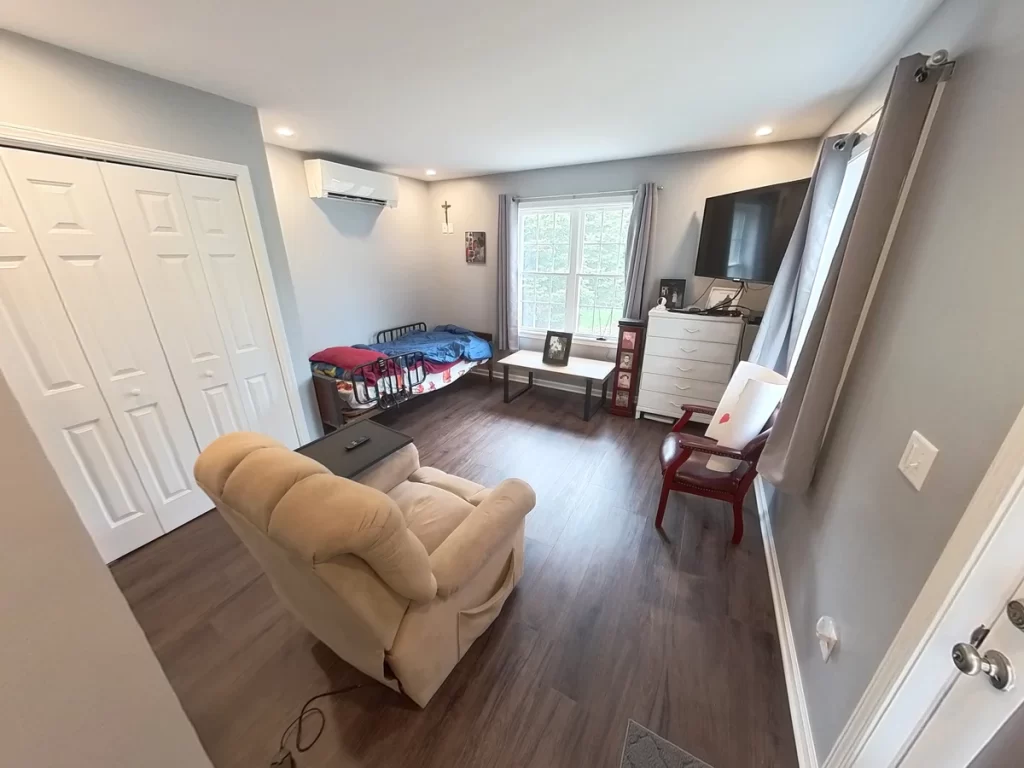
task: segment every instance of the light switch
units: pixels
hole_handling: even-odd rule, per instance
[[[921,490],[923,484],[938,453],[938,449],[916,430],[912,434],[898,465],[899,469],[917,490]]]

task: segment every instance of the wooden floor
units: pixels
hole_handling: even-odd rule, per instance
[[[422,399],[386,422],[414,436],[423,463],[490,485],[512,475],[529,481],[537,491],[538,504],[528,518],[525,576],[494,626],[477,641],[424,711],[375,682],[326,706],[329,722],[316,747],[297,758],[301,768],[321,766],[617,768],[629,717],[718,768],[797,766],[760,531],[753,509],[748,510],[746,536],[739,548],[730,547],[731,515],[722,503],[674,494],[666,514],[665,539],[652,527],[659,484],[657,453],[666,425],[599,414],[583,423],[580,396],[537,388],[507,406],[501,402],[501,384],[472,376],[455,386]],[[216,513],[210,513],[119,561],[112,569],[212,760],[218,768],[269,766],[282,730],[309,695],[366,679],[306,632],[278,603],[265,576]]]

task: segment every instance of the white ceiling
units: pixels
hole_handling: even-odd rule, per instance
[[[92,0],[3,1],[0,25],[16,32],[259,107],[266,140],[306,151],[327,152],[423,179],[424,168],[437,168],[437,179],[754,143],[753,131],[764,123],[776,127],[770,141],[819,136],[873,74],[886,63],[941,0],[861,0],[852,6],[817,0],[479,0]],[[286,141],[273,132],[280,124],[295,128],[296,136]]]

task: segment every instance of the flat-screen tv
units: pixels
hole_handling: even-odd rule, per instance
[[[804,179],[710,198],[706,199],[695,270],[696,276],[768,283],[774,281],[795,226],[810,180]]]

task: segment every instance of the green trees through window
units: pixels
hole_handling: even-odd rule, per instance
[[[617,322],[622,317],[625,300],[626,248],[632,203],[619,201],[595,202],[588,204],[554,204],[550,207],[521,208],[519,218],[520,328],[527,330],[566,330],[586,336],[614,336]]]

